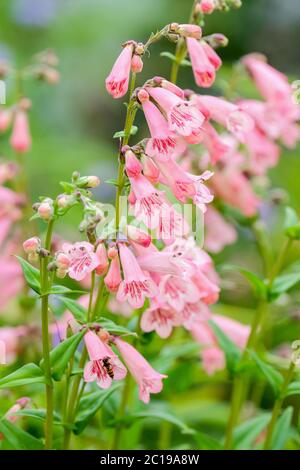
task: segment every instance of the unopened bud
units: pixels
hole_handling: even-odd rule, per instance
[[[12,111],[9,109],[1,109],[0,112],[0,132],[5,132],[8,128],[9,127],[12,120]]]
[[[101,328],[98,332],[97,334],[101,341],[104,341],[102,342],[107,343],[109,341],[110,337],[110,335],[108,331]]]
[[[44,220],[49,220],[52,216],[54,211],[53,206],[53,205],[48,202],[42,202],[39,206],[37,211],[40,217]]]
[[[25,253],[29,254],[32,253],[36,253],[37,251],[41,246],[41,240],[37,237],[31,237],[23,242],[23,248],[25,252]]]
[[[158,183],[160,175],[160,172],[158,168],[152,159],[145,155],[143,155],[141,159],[142,163],[143,171],[144,176],[152,183],[154,184]]]
[[[134,54],[131,61],[131,71],[134,73],[140,73],[143,69],[143,62],[140,56],[136,54]]]
[[[227,46],[229,41],[227,37],[224,35],[220,33],[214,33],[214,34],[207,36],[204,38],[207,43],[212,47],[215,49],[219,47],[225,47]]]
[[[211,14],[214,10],[216,6],[216,4],[215,0],[201,0],[201,2],[196,5],[196,12],[198,13],[207,14]]]
[[[140,89],[138,92],[138,99],[140,102],[141,103],[145,102],[149,100],[149,96],[148,92],[144,89]]]
[[[116,247],[117,246],[110,246],[108,249],[107,255],[108,253],[108,258],[112,260],[113,259],[118,256],[118,251]]]
[[[90,176],[86,176],[80,177],[76,180],[75,181],[77,186],[81,188],[86,188],[86,189],[90,188],[94,188],[100,185],[100,179],[96,176],[92,175]]]
[[[20,100],[19,104],[19,108],[23,111],[27,111],[31,108],[32,104],[31,100],[29,98],[25,97],[24,97]]]
[[[180,24],[178,27],[177,31],[180,36],[183,37],[188,37],[193,38],[199,40],[202,36],[202,30],[200,26],[191,24]]]
[[[152,240],[151,241],[151,236],[146,232],[132,225],[128,225],[126,228],[126,234],[130,240],[131,240],[144,247],[149,247],[150,244]]]
[[[131,150],[128,150],[125,154],[125,167],[128,177],[137,177],[142,171],[142,166],[141,164],[135,155]]]
[[[135,50],[135,54],[139,55],[143,55],[145,51],[145,47],[143,43],[138,43],[137,45],[136,43]]]
[[[70,207],[75,201],[74,197],[72,195],[62,194],[57,197],[57,204],[60,209],[64,209]]]
[[[67,272],[66,270],[62,269],[57,269],[56,272],[56,276],[61,279],[62,279],[66,276]]]
[[[50,67],[47,67],[43,69],[40,74],[41,79],[43,80],[50,85],[55,85],[59,82],[60,78],[60,76],[59,72],[55,69]]]

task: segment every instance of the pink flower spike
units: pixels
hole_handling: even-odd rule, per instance
[[[112,97],[116,99],[120,98],[126,94],[128,89],[129,80],[131,67],[131,63],[133,50],[133,44],[127,44],[123,49],[121,53],[117,59],[109,75],[106,79],[106,88],[108,92]]]
[[[140,308],[144,305],[145,297],[153,297],[157,291],[156,286],[153,281],[149,277],[145,275],[140,267],[136,258],[130,249],[125,244],[121,243],[119,246],[120,256],[124,278],[119,287],[117,295],[117,300],[121,301],[127,301],[134,308]]]
[[[180,24],[177,30],[178,33],[183,37],[189,37],[194,38],[198,40],[200,40],[202,35],[202,31],[200,26],[192,24]]]
[[[141,354],[132,346],[119,338],[115,338],[115,343],[123,358],[129,370],[139,387],[139,397],[146,405],[150,400],[150,393],[160,393],[163,387],[162,380],[168,376],[159,373],[151,367],[151,366]]]
[[[12,147],[16,152],[21,153],[25,153],[30,149],[31,145],[31,138],[29,128],[27,113],[21,110],[17,110],[14,121],[12,134],[10,139],[10,143]]]
[[[215,68],[210,61],[207,55],[202,43],[200,43],[195,39],[191,38],[187,38],[187,46],[192,66],[194,77],[196,84],[200,87],[208,88],[212,86],[215,80]]]
[[[125,152],[125,167],[128,177],[134,177],[139,175],[142,171],[142,165],[135,155],[131,150],[129,150]]]
[[[98,258],[99,265],[96,268],[96,274],[100,276],[106,274],[109,265],[109,261],[108,261],[106,249],[104,243],[100,243],[97,247],[96,251],[96,255]]]
[[[92,244],[82,241],[84,242],[77,242],[72,245],[68,244],[64,244],[62,248],[65,253],[69,256],[70,260],[70,265],[68,269],[68,273],[71,278],[80,281],[82,280],[98,266],[99,262],[98,258],[95,252]]]
[[[107,288],[110,292],[115,292],[117,291],[122,280],[120,269],[120,265],[119,258],[118,256],[115,256],[111,261],[110,267],[108,272],[104,280],[105,284]]]
[[[146,154],[152,157],[156,157],[160,159],[167,159],[171,156],[175,149],[177,144],[177,139],[175,134],[169,130],[168,124],[167,122],[157,107],[148,100],[142,100],[142,105],[145,117],[150,131],[151,137],[148,141],[146,148]]]
[[[121,380],[127,375],[127,370],[108,345],[102,342],[98,336],[93,331],[88,331],[84,337],[85,344],[89,355],[90,360],[86,365],[84,369],[84,381],[89,382],[95,381],[100,388],[106,389],[110,387],[112,383],[112,380]]]
[[[189,136],[194,131],[200,131],[205,118],[203,114],[199,110],[192,102],[185,101],[164,88],[158,87],[153,88],[146,88],[150,95],[166,113],[170,129],[175,132],[183,136]]]

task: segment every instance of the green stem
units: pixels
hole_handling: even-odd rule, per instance
[[[271,447],[274,430],[279,416],[281,412],[282,406],[287,389],[290,382],[293,376],[294,371],[295,367],[295,363],[291,362],[290,366],[283,383],[281,391],[278,397],[275,402],[270,422],[267,429],[267,433],[263,449],[267,451]]]
[[[125,414],[126,409],[130,395],[131,381],[131,377],[128,373],[127,375],[123,390],[121,402],[119,410],[117,417],[118,422],[116,425],[111,448],[113,450],[117,450],[119,449],[122,432],[123,427],[122,420]]]
[[[291,238],[287,238],[284,243],[275,262],[272,270],[271,271],[269,281],[269,286],[271,287],[273,283],[274,280],[280,271],[287,255],[289,251],[293,241]]]
[[[45,445],[46,449],[52,449],[53,425],[53,385],[51,373],[50,351],[49,330],[48,307],[48,296],[46,293],[50,288],[47,267],[48,261],[48,257],[41,258],[41,291],[42,295],[41,304],[42,334],[42,341],[45,377],[46,385],[46,415],[45,438]],[[45,242],[45,249],[50,251],[54,220],[52,219],[48,225]]]

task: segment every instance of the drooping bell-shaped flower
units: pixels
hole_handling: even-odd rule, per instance
[[[17,110],[14,120],[12,134],[10,139],[10,143],[12,147],[16,152],[21,153],[25,153],[30,149],[31,145],[31,137],[29,128],[28,117],[26,112],[22,110]]]
[[[106,79],[106,88],[108,92],[113,98],[117,99],[122,97],[127,93],[130,75],[131,65],[133,50],[133,44],[131,43],[126,44],[121,53],[118,57],[109,75]]]
[[[193,38],[188,38],[186,39],[188,51],[190,58],[195,81],[199,87],[208,88],[212,86],[215,80],[216,73],[216,69],[209,59],[206,52],[205,48],[204,43],[200,42]]]

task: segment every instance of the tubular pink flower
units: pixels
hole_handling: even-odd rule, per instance
[[[84,372],[84,381],[89,382],[95,381],[100,388],[106,389],[110,387],[112,383],[112,380],[123,380],[127,373],[127,370],[109,346],[101,341],[99,337],[93,331],[88,331],[84,337],[85,344],[89,355],[90,361],[85,365]],[[107,373],[110,368],[111,374]]]
[[[120,257],[116,256],[111,260],[111,263],[107,274],[104,280],[105,284],[107,288],[110,292],[117,292],[117,291],[122,280],[120,269],[120,265],[119,258]]]
[[[106,274],[109,265],[109,261],[108,261],[106,249],[104,243],[99,243],[96,250],[96,255],[98,259],[99,264],[96,268],[96,274],[101,276],[105,274]]]
[[[25,153],[30,149],[31,145],[31,138],[29,128],[28,118],[26,112],[19,109],[16,113],[13,125],[13,129],[12,134],[10,139],[10,143],[12,147],[16,152],[21,153]]]
[[[82,280],[98,266],[99,262],[98,258],[95,252],[92,244],[82,241],[84,242],[77,242],[72,245],[70,244],[64,244],[62,248],[65,253],[69,256],[70,260],[70,265],[68,269],[68,273],[71,278],[80,281]]]
[[[218,54],[215,51],[206,41],[202,41],[201,44],[204,50],[209,61],[213,66],[216,69],[214,70],[219,70],[222,64],[222,61]]]
[[[204,132],[203,144],[207,150],[213,165],[223,158],[229,151],[229,146],[224,142],[215,129],[207,120],[203,126]]]
[[[192,103],[185,101],[166,89],[159,87],[150,87],[146,89],[150,95],[158,104],[166,114],[170,129],[175,132],[183,136],[189,136],[195,131],[200,131],[205,118],[204,116]]]
[[[158,183],[160,175],[160,172],[157,166],[154,162],[153,159],[146,155],[142,155],[141,161],[143,169],[143,173],[146,178],[153,184],[154,184]]]
[[[156,81],[159,86],[178,96],[179,98],[184,99],[184,96],[185,98],[184,92],[180,87],[173,83],[169,81],[164,78],[160,77],[156,77],[152,80]],[[159,79],[159,83],[158,81]]]
[[[115,343],[123,358],[129,370],[139,387],[139,397],[146,405],[150,400],[150,393],[160,393],[163,387],[162,380],[168,376],[159,373],[151,367],[151,366],[141,354],[132,346],[119,338],[115,338]]]
[[[200,300],[200,292],[196,285],[187,277],[180,277],[169,275],[165,275],[162,279],[159,285],[160,294],[165,301],[170,307],[179,312],[183,309],[186,303],[194,303]]]
[[[108,92],[112,97],[116,99],[120,98],[126,94],[128,89],[129,80],[131,67],[131,63],[133,51],[133,44],[127,44],[123,49],[121,53],[117,59],[109,75],[106,79],[106,88]]]
[[[142,105],[144,114],[150,131],[151,137],[147,143],[146,150],[146,154],[152,157],[156,157],[160,159],[168,159],[172,154],[175,150],[177,145],[177,138],[175,134],[169,130],[168,124],[167,122],[157,107],[148,99],[144,99],[141,101]]]
[[[9,109],[0,109],[0,132],[2,133],[6,131],[10,125],[11,124],[12,116],[12,111]]]
[[[237,233],[233,225],[229,224],[225,220],[218,211],[211,206],[209,206],[207,211],[205,214],[205,247],[209,252],[214,253],[218,253],[223,250],[225,246],[233,244],[237,239]]]
[[[132,241],[144,247],[149,247],[150,244],[152,239],[151,238],[150,234],[132,225],[127,225],[126,229],[125,231],[128,238]]]
[[[193,38],[188,38],[186,39],[188,51],[192,65],[193,72],[195,81],[198,86],[201,87],[207,88],[211,87],[215,80],[216,72],[215,74],[216,69],[212,64],[208,57],[205,49],[202,43]]]
[[[143,313],[140,324],[143,331],[148,332],[155,331],[162,338],[168,338],[171,334],[174,326],[180,326],[180,317],[178,312],[171,308],[162,301],[156,298],[151,302],[151,303],[149,308]]]
[[[127,150],[125,154],[125,166],[126,172],[129,177],[135,177],[139,175],[142,171],[142,165],[135,155],[131,150]]]
[[[121,301],[127,301],[134,308],[139,308],[143,306],[146,297],[153,297],[157,290],[155,284],[149,277],[145,275],[140,267],[136,258],[130,249],[124,244],[120,242],[119,247],[120,256],[124,278],[119,287],[117,295],[117,300]]]

